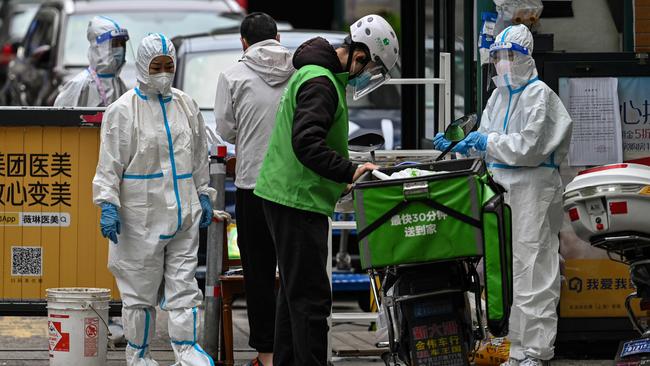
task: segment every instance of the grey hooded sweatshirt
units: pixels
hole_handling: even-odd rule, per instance
[[[235,185],[242,189],[254,189],[255,185],[268,145],[271,133],[275,124],[276,113],[287,82],[295,70],[292,64],[292,52],[275,40],[266,40],[254,44],[247,49],[237,64],[220,74],[218,79],[215,103],[216,132],[225,140],[236,145],[237,156]]]

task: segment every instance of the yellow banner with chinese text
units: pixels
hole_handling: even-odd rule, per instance
[[[89,127],[53,127],[29,126],[25,127],[0,127],[0,255],[0,266],[3,276],[0,286],[0,299],[36,300],[45,298],[45,289],[59,287],[98,287],[112,289],[113,299],[119,296],[112,276],[107,268],[108,243],[98,230],[99,211],[92,201],[92,181],[95,171],[99,150],[99,128]]]
[[[606,259],[567,259],[565,265],[560,304],[560,317],[628,317],[624,305],[626,297],[635,290],[629,275],[629,269],[627,265]],[[645,312],[641,312],[638,301],[634,301],[633,307],[637,315],[644,316]]]

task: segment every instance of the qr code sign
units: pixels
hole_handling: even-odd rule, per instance
[[[12,276],[42,276],[42,247],[12,247]]]

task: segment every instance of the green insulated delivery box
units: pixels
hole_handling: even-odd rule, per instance
[[[379,180],[367,172],[354,186],[354,198],[361,264],[363,268],[380,268],[389,266],[484,257],[484,267],[488,315],[488,325],[492,324],[491,329],[506,329],[512,296],[511,209],[504,203],[503,190],[492,180],[482,159],[443,160],[435,163],[410,165],[381,169],[387,175],[409,168],[429,171],[435,174],[386,180]]]

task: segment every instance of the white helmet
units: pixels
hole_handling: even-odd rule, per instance
[[[355,100],[369,93],[384,83],[390,78],[389,72],[395,65],[399,57],[399,42],[392,26],[382,17],[378,15],[372,14],[363,17],[350,26],[351,40],[355,43],[360,43],[365,45],[369,49],[370,53],[371,59],[377,66],[370,70],[365,70],[364,74],[356,77],[357,80],[353,83],[355,89],[354,96]]]
[[[371,55],[373,61],[377,62],[378,58],[388,71],[395,65],[399,56],[399,44],[395,33],[391,25],[382,17],[378,15],[371,14],[360,19],[350,26],[351,37],[354,42],[365,44],[370,51]]]

